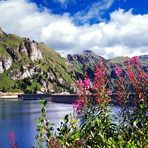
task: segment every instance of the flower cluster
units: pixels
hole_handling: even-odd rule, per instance
[[[120,76],[120,75],[122,72],[122,68],[118,66],[115,68],[115,72],[116,76]]]
[[[125,65],[127,69],[127,77],[129,81],[128,80],[128,85],[130,82],[130,87],[127,88],[132,88],[132,93],[134,93],[136,98],[136,102],[134,99],[133,103],[134,101],[137,105],[137,103],[141,101],[139,100],[145,100],[143,99],[147,97],[144,95],[147,90],[148,75],[143,69],[140,62],[139,58],[136,56],[135,56],[125,62]],[[117,99],[120,104],[126,103],[125,102],[128,97],[129,97],[129,93],[127,93],[125,81],[122,77],[118,77],[117,81],[118,86],[116,91],[117,95]],[[120,76],[121,69],[118,66],[115,70],[117,75],[118,76]]]
[[[146,81],[148,84],[148,73],[146,73],[145,76]]]
[[[66,115],[64,119],[59,128],[57,128],[57,132],[53,133],[51,123],[47,122],[46,111],[45,105],[48,102],[41,100],[42,109],[41,110],[41,116],[38,120],[38,125],[37,127],[38,133],[37,137],[38,141],[38,147],[42,147],[42,145],[46,143],[46,147],[56,148],[59,147],[71,147],[75,148],[82,147],[82,148],[87,147],[147,147],[147,142],[148,136],[147,132],[148,102],[148,71],[144,71],[139,61],[138,57],[134,57],[129,60],[125,62],[126,69],[123,72],[122,67],[116,66],[115,71],[117,77],[109,82],[108,76],[106,70],[106,65],[101,61],[97,67],[94,73],[94,79],[90,80],[87,74],[83,80],[78,80],[76,83],[78,90],[78,99],[73,105],[74,110],[77,114]],[[111,107],[110,98],[112,95],[111,86],[115,90],[113,96],[113,100],[116,96],[116,102],[120,105],[120,109],[118,116],[112,114]],[[14,133],[12,132],[10,137],[12,145],[16,146],[15,145],[14,137]],[[130,93],[134,93],[134,95],[130,97]],[[118,120],[116,125],[114,118]],[[131,102],[136,103],[131,105]]]
[[[135,56],[130,59],[130,64],[135,65],[140,64],[139,57],[137,56]]]
[[[74,111],[79,114],[80,114],[84,107],[85,107],[89,104],[90,106],[90,104],[95,102],[99,104],[103,103],[107,103],[111,100],[110,98],[112,94],[112,92],[110,90],[106,89],[107,83],[106,72],[105,63],[104,65],[103,61],[100,61],[94,73],[94,81],[91,82],[89,76],[88,78],[87,74],[84,80],[80,80],[76,81],[76,83],[78,90],[78,94],[79,96],[77,100],[73,105]]]
[[[16,145],[14,133],[12,130],[9,135],[12,148],[16,148]]]
[[[84,108],[84,103],[85,103],[83,98],[82,97],[78,97],[80,98],[75,102],[73,104],[73,110],[79,115],[81,113],[83,106]]]

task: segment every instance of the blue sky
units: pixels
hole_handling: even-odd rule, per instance
[[[147,40],[148,36],[148,0],[0,0],[0,25],[6,33],[13,33],[23,37],[28,37],[39,42],[44,42],[50,47],[65,56],[70,53],[72,54],[77,53],[82,53],[82,51],[87,49],[93,51],[98,54],[107,58],[118,56],[131,56],[144,54],[148,54],[148,44]]]
[[[93,8],[92,16],[85,22],[78,20],[80,19],[75,18],[75,21],[78,21],[80,26],[87,22],[88,23],[92,24],[97,23],[103,20],[105,21],[109,21],[110,17],[110,13],[114,11],[119,9],[123,9],[126,11],[132,9],[133,14],[144,14],[148,13],[148,1],[146,0],[31,0],[31,2],[33,2],[37,4],[37,5],[41,10],[45,8],[49,9],[53,14],[57,14],[62,15],[65,13],[69,13],[70,16],[75,17],[77,13],[81,13],[83,15],[87,15],[88,12]],[[96,7],[97,9],[97,14],[95,11]],[[107,5],[109,6],[106,6]]]

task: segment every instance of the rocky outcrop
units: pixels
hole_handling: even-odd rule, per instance
[[[3,60],[3,67],[6,71],[7,70],[11,67],[12,63],[12,59],[10,58],[6,59],[8,60]]]
[[[28,55],[27,49],[24,44],[24,43],[22,43],[19,48],[19,52],[26,55],[27,57]]]
[[[17,60],[18,58],[18,53],[16,49],[12,48],[8,48],[6,49],[9,54],[11,55],[12,59],[16,60],[15,59]]]
[[[61,85],[65,85],[65,81],[61,78],[58,78],[58,81]]]
[[[21,59],[21,55],[24,54],[34,62],[40,59],[42,59],[42,55],[40,49],[38,49],[37,45],[38,44],[33,41],[27,40],[25,38],[25,41],[21,43],[17,49],[12,48],[8,48],[6,49],[9,54],[11,55],[12,59],[16,60],[20,60]]]
[[[31,78],[35,73],[35,72],[34,68],[26,67],[25,66],[20,70],[18,69],[14,69],[10,72],[9,77],[13,80],[22,80],[26,78]]]
[[[30,52],[29,50],[30,54],[29,52],[30,58],[32,61],[36,61],[43,58],[42,57],[41,51],[37,48],[37,47],[35,43],[31,42],[30,45]]]
[[[3,73],[4,71],[2,61],[0,58],[0,73]]]
[[[29,39],[25,39],[25,44],[24,45],[26,48],[30,59],[34,62],[40,59],[42,59],[42,55],[40,50],[38,49],[37,44],[35,41],[30,41]]]
[[[105,60],[103,57],[99,56],[98,56],[91,51],[89,50],[84,50],[82,54],[77,54],[71,55],[70,53],[67,57],[67,61],[70,63],[76,62],[75,63],[75,64],[79,63],[84,65],[89,64],[97,64],[99,60]]]
[[[54,92],[54,85],[49,81],[41,80],[40,84],[43,86],[41,87],[40,91],[45,92]]]
[[[0,73],[2,73],[6,70],[7,70],[11,67],[12,63],[12,59],[10,58],[7,59],[0,57]]]
[[[68,67],[72,70],[70,71],[73,71],[73,67],[77,70],[75,71],[74,72],[77,79],[81,79],[83,77],[84,73],[90,74],[89,75],[92,79],[93,75],[93,72],[96,66],[99,62],[101,60],[105,61],[107,60],[102,57],[97,55],[93,52],[89,50],[84,50],[82,54],[77,54],[71,55],[70,53],[67,57],[67,62],[69,63]]]

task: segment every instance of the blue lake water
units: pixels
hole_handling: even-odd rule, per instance
[[[36,146],[35,141],[35,137],[37,133],[36,131],[37,121],[38,117],[40,116],[40,112],[41,108],[38,102],[39,101],[0,101],[0,148],[11,148],[9,137],[9,133],[13,130],[14,132],[15,138],[18,148],[30,148],[33,146],[37,147]],[[59,125],[61,120],[67,113],[71,113],[73,111],[72,106],[71,104],[65,104],[48,102],[47,105],[47,113],[48,119],[52,122],[57,126]],[[112,111],[116,114],[121,110],[117,107],[111,107]]]

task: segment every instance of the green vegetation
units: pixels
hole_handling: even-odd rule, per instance
[[[122,74],[122,68],[118,66],[115,69],[117,80],[116,79],[117,86],[115,99],[121,109],[118,115],[113,114],[113,113],[110,109],[113,104],[111,100],[112,93],[107,87],[108,82],[105,64],[102,61],[95,70],[95,78],[92,83],[87,75],[83,80],[79,80],[75,83],[77,84],[79,98],[73,105],[74,110],[74,114],[66,115],[55,133],[54,126],[47,118],[46,111],[46,107],[47,101],[40,99],[41,109],[41,117],[39,117],[37,125],[37,129],[38,133],[36,137],[37,141],[37,147],[43,148],[46,143],[46,148],[112,148],[147,148],[148,144],[148,83],[148,73],[144,72],[139,61],[137,57],[133,57],[128,63],[127,67],[128,73],[128,79],[133,88],[135,94],[131,101],[128,88],[124,82],[124,77]]]
[[[39,90],[43,87],[43,83],[47,83],[49,82],[54,85],[53,86],[53,90],[52,91],[57,92],[61,92],[64,90],[70,91],[70,85],[74,83],[75,77],[74,73],[73,75],[69,72],[69,68],[64,58],[61,57],[60,54],[49,48],[43,43],[38,43],[34,42],[41,53],[43,58],[36,61],[31,61],[30,57],[24,53],[20,52],[19,49],[21,45],[25,43],[26,40],[30,42],[32,42],[28,39],[24,39],[12,34],[5,34],[5,33],[0,35],[0,56],[4,59],[8,59],[8,57],[12,59],[14,61],[13,62],[10,68],[6,71],[1,74],[0,75],[0,89],[1,91],[4,87],[6,92],[13,91],[11,92],[17,91],[21,91],[30,93],[34,93],[38,90]],[[24,71],[23,70],[25,66],[29,71],[30,68],[35,69],[37,69],[35,73],[29,78],[28,76],[28,78],[31,83],[26,83],[26,79],[16,80],[18,79],[14,80],[11,79],[11,75],[16,76],[18,72],[19,72],[23,73]],[[13,49],[14,55],[12,55],[8,53],[7,48]],[[50,93],[50,90],[47,89],[49,88],[44,88],[43,91],[48,90]],[[61,79],[62,83],[58,81]],[[49,78],[53,76],[53,79]],[[26,49],[29,50],[31,49]]]

